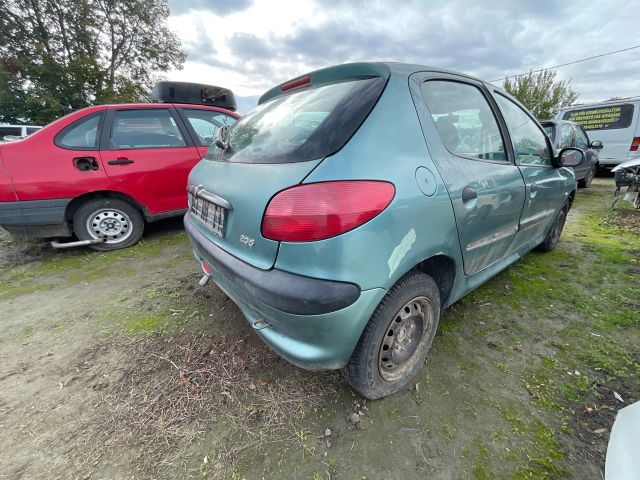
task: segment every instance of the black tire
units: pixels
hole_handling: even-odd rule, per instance
[[[97,198],[86,201],[75,213],[73,220],[73,230],[79,240],[88,240],[102,238],[106,239],[104,243],[89,245],[92,249],[105,251],[121,249],[134,245],[140,238],[144,230],[144,220],[140,211],[130,203],[124,200],[111,198]]]
[[[596,174],[596,168],[594,165],[587,173],[584,178],[578,181],[577,184],[579,188],[589,188]]]
[[[548,252],[554,249],[558,242],[562,232],[568,212],[569,208],[566,203],[558,213],[547,235],[542,243],[536,247],[536,250],[544,252]]]
[[[440,297],[438,288],[432,277],[420,272],[411,272],[398,281],[382,300],[374,312],[363,332],[349,362],[342,370],[344,377],[357,392],[369,399],[377,399],[393,394],[409,383],[416,375],[424,363],[436,332],[440,313]]]

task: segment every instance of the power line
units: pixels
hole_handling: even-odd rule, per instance
[[[498,79],[490,80],[490,82],[495,82],[509,78],[513,78],[529,74],[530,73],[538,73],[546,70],[558,68],[575,64],[579,63],[593,59],[602,57],[635,49],[640,48],[640,45],[634,46],[618,50],[601,54],[570,62],[540,69],[524,73],[513,75],[506,76]]]

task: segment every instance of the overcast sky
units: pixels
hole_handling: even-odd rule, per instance
[[[611,1],[583,2],[567,0],[427,0],[417,1],[311,0],[169,0],[171,14],[168,23],[181,39],[188,56],[183,70],[169,73],[168,79],[201,82],[230,88],[237,93],[240,113],[246,113],[256,102],[258,96],[272,86],[311,70],[341,63],[356,61],[398,61],[450,68],[488,80],[564,63],[640,44],[636,38],[640,1]],[[572,88],[579,93],[579,102],[640,95],[640,48],[557,69],[560,77],[572,80]]]

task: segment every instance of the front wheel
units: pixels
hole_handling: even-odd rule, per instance
[[[596,168],[594,165],[587,173],[584,178],[578,181],[577,183],[579,188],[589,188],[596,174]]]
[[[144,228],[144,220],[139,210],[125,200],[110,198],[97,198],[88,201],[81,206],[76,212],[73,219],[73,231],[80,240],[102,239],[104,243],[94,244],[89,247],[97,250],[114,250],[128,247],[136,243],[142,235]]]
[[[561,235],[566,219],[569,208],[569,206],[565,204],[558,213],[547,235],[542,243],[535,248],[539,251],[546,252],[553,250],[557,244]]]
[[[344,376],[354,389],[366,398],[375,399],[391,395],[409,383],[417,374],[424,362],[436,332],[440,313],[440,299],[438,287],[431,277],[421,272],[412,272],[404,277],[390,290],[377,307],[365,328],[348,364],[341,370]]]

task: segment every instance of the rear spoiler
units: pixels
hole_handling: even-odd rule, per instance
[[[317,70],[303,75],[287,81],[265,92],[258,100],[258,105],[265,103],[281,95],[299,91],[303,89],[344,81],[364,79],[379,77],[387,79],[390,75],[390,70],[388,66],[382,63],[349,63]]]

